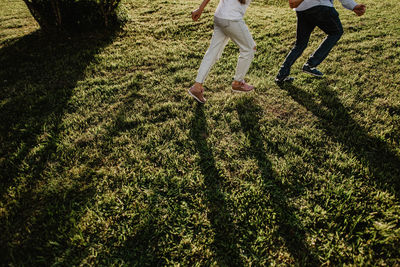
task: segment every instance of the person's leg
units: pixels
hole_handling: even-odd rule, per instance
[[[307,65],[312,68],[317,66],[327,57],[329,53],[341,37],[343,33],[343,28],[340,20],[338,12],[332,7],[321,7],[320,13],[316,22],[318,27],[322,30],[328,35],[320,45],[316,51],[310,56],[306,64]]]
[[[315,27],[315,25],[312,20],[308,16],[309,11],[307,9],[306,11],[296,12],[297,16],[297,22],[296,41],[295,45],[286,57],[280,69],[276,78],[277,81],[283,81],[290,73],[291,67],[294,63],[301,55],[307,46],[310,36]]]
[[[240,53],[237,64],[233,83],[232,84],[232,90],[237,91],[244,92],[251,91],[254,87],[245,83],[244,78],[248,71],[255,54],[256,45],[249,30],[247,26],[243,20],[237,21],[229,21],[229,26],[223,29],[225,33],[239,48]]]
[[[225,47],[229,40],[229,37],[224,33],[223,28],[226,25],[221,25],[221,24],[218,18],[214,18],[214,30],[210,45],[207,51],[204,56],[200,66],[198,72],[196,79],[196,83],[203,84],[211,68],[220,57]]]
[[[235,81],[243,81],[245,76],[247,73],[255,54],[256,45],[248,28],[244,21],[240,20],[241,21],[231,21],[229,27],[225,28],[225,34],[229,36],[232,41],[239,47],[240,52],[236,68],[236,72],[234,78]]]
[[[199,68],[197,76],[193,85],[187,92],[200,103],[205,103],[206,100],[203,95],[204,89],[203,84],[211,68],[220,57],[229,39],[224,33],[222,29],[224,25],[220,25],[216,20],[214,17],[214,31],[210,43],[210,45],[204,56]]]

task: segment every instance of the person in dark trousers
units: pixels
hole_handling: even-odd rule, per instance
[[[295,79],[289,76],[291,67],[294,63],[301,55],[307,46],[311,34],[315,27],[318,27],[328,35],[313,54],[309,58],[302,68],[303,72],[319,77],[323,77],[323,73],[316,69],[316,68],[328,55],[331,50],[341,37],[343,33],[343,30],[339,15],[333,5],[333,0],[303,0],[295,9],[297,16],[297,29],[296,42],[294,46],[287,56],[278,73],[275,79],[276,83],[291,82]],[[366,6],[362,4],[358,4],[353,0],[339,0],[344,7],[355,12],[358,16],[362,16],[365,12]],[[290,6],[293,7],[293,6],[290,2]]]

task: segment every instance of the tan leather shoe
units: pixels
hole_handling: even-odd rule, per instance
[[[254,88],[254,86],[248,84],[243,81],[239,82],[240,81],[234,81],[232,84],[232,91],[237,92],[248,92],[253,90]]]
[[[190,95],[200,103],[204,104],[206,101],[206,100],[203,95],[204,90],[205,89],[201,87],[200,89],[196,88],[194,87],[196,86],[192,86],[188,91],[189,95]]]

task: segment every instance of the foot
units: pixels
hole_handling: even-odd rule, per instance
[[[291,77],[287,76],[282,78],[277,76],[275,79],[275,82],[278,84],[288,83],[292,83],[293,82],[295,78],[293,77]]]
[[[199,84],[195,84],[189,89],[188,90],[189,95],[190,95],[196,100],[200,103],[204,104],[206,101],[206,100],[203,95],[204,91],[204,88]]]
[[[237,92],[248,92],[253,90],[254,88],[254,86],[248,84],[243,81],[234,81],[232,84],[232,91]]]
[[[310,66],[306,64],[302,66],[304,67],[302,68],[303,72],[310,74],[317,77],[322,77],[323,75],[323,73],[318,70],[314,67],[310,67]]]

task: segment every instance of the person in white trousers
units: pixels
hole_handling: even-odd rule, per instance
[[[188,91],[191,96],[201,103],[205,103],[203,84],[211,68],[220,57],[228,41],[231,40],[239,47],[240,55],[237,63],[236,72],[232,86],[232,90],[236,92],[249,92],[255,87],[245,83],[244,78],[249,68],[254,57],[256,46],[251,34],[243,19],[245,12],[251,1],[252,0],[220,0],[219,4],[214,15],[214,30],[210,45],[202,61],[194,84]],[[192,18],[195,22],[199,19],[205,7],[210,0],[203,0],[198,9],[192,12]]]

